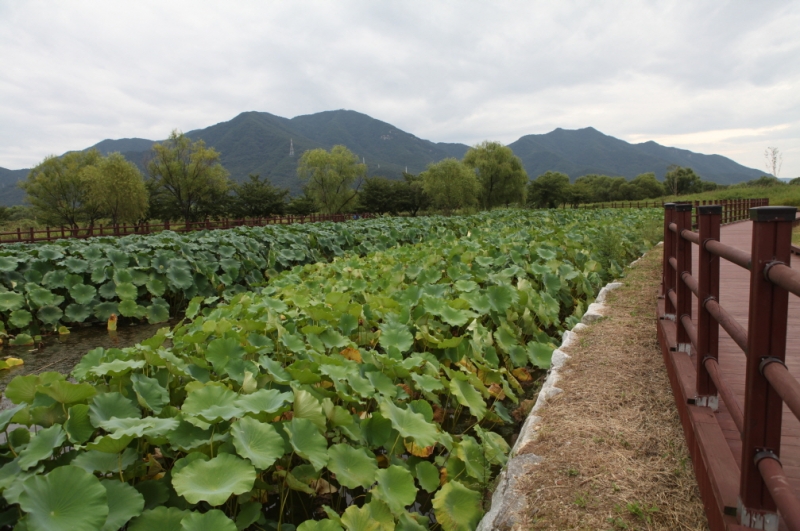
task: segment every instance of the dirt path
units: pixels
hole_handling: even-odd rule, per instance
[[[637,263],[623,280],[625,285],[608,295],[606,317],[579,333],[579,341],[566,351],[571,357],[562,371],[562,378],[557,385],[565,391],[550,401],[540,414],[543,418],[533,452],[545,458],[525,481],[530,511],[527,529],[648,530],[704,530],[707,524],[683,434],[656,338],[655,311],[661,264],[661,246]]]

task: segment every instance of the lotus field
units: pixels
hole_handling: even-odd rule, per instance
[[[111,240],[12,249],[5,262],[4,317],[9,328],[30,326],[12,315],[25,310],[44,327],[71,322],[69,305],[78,305],[95,318],[105,318],[104,304],[115,304],[123,315],[149,317],[167,296],[187,298],[184,321],[131,348],[90,351],[72,371],[73,383],[57,372],[17,377],[5,391],[14,407],[0,414],[0,429],[5,430],[0,485],[5,505],[1,523],[25,530],[220,530],[371,530],[474,529],[481,516],[488,487],[507,459],[510,438],[519,423],[512,413],[534,390],[533,384],[565,330],[576,323],[601,287],[651,244],[642,239],[642,228],[662,214],[658,210],[598,211],[503,211],[461,217],[377,220],[334,226],[284,228],[284,233],[253,229],[195,235],[121,239],[118,255]],[[77,285],[85,287],[85,299],[71,295]],[[52,308],[53,317],[41,316],[41,308]]]

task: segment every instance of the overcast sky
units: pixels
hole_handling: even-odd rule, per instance
[[[229,120],[242,111],[264,111],[286,117],[337,109],[352,109],[390,123],[423,139],[472,144],[487,139],[510,143],[523,135],[591,126],[607,134],[635,143],[648,140],[704,153],[719,153],[750,167],[764,169],[764,149],[773,145],[784,153],[781,177],[800,177],[800,1],[792,1],[532,1],[258,1],[214,2],[145,1],[47,2],[0,0],[0,166],[12,169],[31,167],[47,155],[85,148],[107,138],[139,137],[162,140],[174,128],[187,131]]]

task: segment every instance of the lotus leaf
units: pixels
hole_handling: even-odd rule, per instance
[[[450,391],[460,404],[469,408],[471,413],[480,421],[486,414],[486,405],[481,395],[469,381],[467,376],[460,373],[454,373],[451,379],[450,386]]]
[[[309,392],[301,389],[294,389],[294,401],[293,406],[294,418],[308,419],[322,431],[326,429],[326,417],[323,412],[321,403]]]
[[[92,286],[84,284],[76,284],[69,288],[70,296],[74,299],[76,303],[83,305],[87,304],[93,300],[97,292],[97,290]]]
[[[42,530],[55,531],[73,531],[78,529],[99,530],[103,528],[109,512],[106,490],[97,478],[79,467],[71,466],[62,466],[43,476],[34,476],[25,480],[19,499],[20,506],[27,515],[28,528],[34,531]]]
[[[103,423],[115,418],[141,418],[141,411],[134,405],[132,401],[117,392],[109,392],[96,395],[89,407],[89,417],[93,426],[100,427]]]
[[[37,317],[42,323],[47,324],[52,326],[57,324],[60,320],[63,314],[62,310],[55,306],[44,306],[39,309],[37,313]]]
[[[206,359],[211,362],[217,372],[223,373],[227,364],[233,360],[240,360],[246,352],[240,345],[238,340],[232,339],[224,339],[220,338],[210,342],[207,348],[206,355]]]
[[[183,531],[181,523],[184,518],[190,514],[188,510],[183,510],[173,507],[162,507],[146,510],[138,517],[132,520],[128,528],[129,531],[152,531],[157,529],[159,531]]]
[[[26,310],[19,309],[12,312],[9,317],[9,323],[13,326],[17,328],[22,328],[27,326],[31,322],[32,318],[31,313]]]
[[[98,292],[101,297],[105,299],[114,299],[116,296],[116,285],[113,281],[109,281],[99,285]]]
[[[68,323],[69,322],[83,322],[93,314],[89,307],[81,304],[71,304],[64,310],[64,315]]]
[[[117,474],[125,470],[131,465],[138,461],[138,455],[135,449],[131,448],[125,448],[121,454],[104,452],[93,450],[83,452],[79,454],[72,460],[71,464],[84,469],[89,472],[112,473]]]
[[[297,527],[297,531],[342,531],[343,527],[336,522],[330,519],[325,519],[321,520],[306,520]]]
[[[87,271],[89,264],[87,261],[83,260],[73,257],[69,257],[63,262],[69,272],[74,273],[83,273]]]
[[[123,301],[128,300],[135,300],[138,295],[138,289],[133,283],[127,282],[125,283],[121,283],[116,285],[115,292],[119,299]]]
[[[377,485],[372,491],[373,495],[386,503],[395,515],[399,515],[405,512],[405,507],[413,503],[416,497],[417,489],[414,484],[414,480],[411,474],[407,469],[396,465],[392,465],[385,469],[381,469],[376,472]]]
[[[271,424],[263,423],[249,417],[245,417],[231,424],[231,435],[233,439],[233,443],[239,455],[249,460],[258,469],[264,470],[271,466],[275,461],[284,454],[284,444],[283,439],[277,431]]]
[[[162,304],[153,303],[147,308],[146,312],[147,318],[149,323],[153,324],[167,321],[169,318],[169,307]]]
[[[430,493],[432,493],[438,489],[440,485],[440,474],[438,469],[431,463],[427,461],[421,461],[415,466],[416,477],[419,484],[423,489]]]
[[[88,400],[96,395],[96,389],[89,383],[75,384],[62,380],[57,380],[48,385],[39,387],[37,391],[49,396],[59,403],[68,405]]]
[[[312,421],[304,418],[293,418],[289,423],[285,424],[284,429],[288,435],[291,445],[297,454],[310,461],[316,470],[320,470],[325,467],[328,461],[327,448],[327,441]]]
[[[120,376],[136,369],[144,367],[146,364],[145,360],[129,360],[115,359],[115,360],[103,363],[101,363],[90,369],[89,373],[99,376],[109,375],[114,376]]]
[[[194,281],[190,270],[187,268],[176,266],[170,266],[166,273],[166,277],[173,288],[181,290],[189,288],[194,284]]]
[[[407,352],[413,345],[414,338],[406,326],[396,323],[389,323],[381,326],[381,335],[379,341],[381,345],[387,350],[392,347],[396,348],[401,352]]]
[[[360,487],[367,488],[375,482],[378,465],[374,457],[369,456],[364,448],[355,448],[347,444],[335,444],[328,449],[329,460],[328,469],[336,475],[336,479],[341,485],[353,489]]]
[[[244,493],[252,489],[256,476],[256,471],[247,461],[229,454],[219,454],[218,456],[207,461],[197,460],[189,464],[181,470],[173,473],[172,482],[176,492],[185,498],[191,503],[207,502],[213,506],[219,506],[226,502],[230,496]]]
[[[102,531],[116,531],[126,524],[130,519],[140,515],[144,506],[144,498],[138,491],[126,483],[115,480],[104,480],[100,483],[106,490],[109,509],[108,515]]]
[[[549,345],[533,341],[527,344],[527,353],[530,360],[533,365],[542,369],[549,369],[553,350]]]
[[[18,261],[17,257],[9,256],[0,256],[0,272],[8,272],[15,271],[17,267]]]
[[[106,321],[110,318],[112,314],[119,314],[118,304],[114,302],[104,302],[94,306],[93,313],[96,318],[101,321]]]
[[[101,423],[101,427],[110,433],[110,437],[117,439],[124,437],[131,436],[139,438],[145,436],[158,436],[163,435],[177,428],[180,422],[177,419],[171,418],[166,419],[153,417],[146,417],[141,419],[137,418],[113,418]]]
[[[112,437],[107,435],[95,439],[86,445],[86,449],[115,454],[120,454],[125,450],[133,439],[133,436]]]
[[[5,394],[7,398],[16,404],[22,403],[33,404],[37,392],[40,385],[46,385],[60,380],[64,380],[64,376],[55,372],[45,372],[38,375],[28,375],[15,377],[6,387]]]
[[[480,501],[481,497],[480,493],[471,490],[457,481],[449,481],[435,495],[433,501],[434,513],[438,522],[445,531],[464,531],[474,529],[482,514]]]
[[[4,311],[7,312],[17,310],[23,307],[25,300],[22,295],[12,292],[0,292],[0,311]]]
[[[242,395],[237,398],[235,403],[243,412],[256,413],[266,413],[271,414],[275,413],[285,405],[293,402],[294,398],[292,393],[286,392],[282,393],[274,389],[262,389],[248,395]]]
[[[410,410],[400,408],[387,400],[380,401],[380,408],[381,412],[386,419],[390,420],[393,427],[399,432],[401,436],[413,438],[416,443],[422,447],[426,447],[434,445],[438,440],[438,431],[434,425],[426,421],[423,415],[414,412]]]
[[[229,420],[235,417],[239,417],[243,415],[243,411],[237,404],[237,394],[223,387],[216,385],[208,385],[193,391],[189,393],[182,407],[182,411],[187,414],[199,416],[208,422],[214,423],[223,420]]]
[[[165,293],[166,285],[160,280],[156,278],[150,278],[145,285],[148,291],[153,295],[157,297],[161,297]]]

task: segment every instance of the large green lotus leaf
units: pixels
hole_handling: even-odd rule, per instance
[[[147,307],[146,314],[149,323],[154,324],[169,321],[169,307],[162,304],[158,304],[154,303]]]
[[[182,510],[175,507],[168,507],[160,506],[150,510],[146,510],[138,517],[133,520],[128,527],[128,531],[182,531],[181,521],[191,512],[187,510]]]
[[[144,507],[144,497],[135,489],[126,483],[121,482],[117,480],[104,480],[100,483],[106,490],[109,509],[108,515],[102,531],[117,531],[131,519],[141,514]]]
[[[359,508],[356,504],[350,505],[341,518],[342,523],[348,531],[393,531],[395,528],[394,518],[388,506],[382,500],[374,499],[370,502]]]
[[[91,274],[91,281],[96,284],[100,284],[109,279],[110,277],[108,273],[109,268],[107,268],[108,262],[103,260],[102,262],[93,264],[93,268]]]
[[[58,380],[48,385],[39,387],[38,391],[49,396],[61,404],[69,405],[84,401],[95,396],[97,392],[93,385],[87,383],[75,384],[62,380]]]
[[[544,343],[540,343],[535,341],[532,341],[527,344],[527,350],[528,356],[532,364],[537,367],[543,369],[549,369],[550,367],[553,348]]]
[[[71,273],[83,273],[87,271],[89,264],[87,261],[79,259],[75,257],[69,257],[63,262],[66,267]]]
[[[114,249],[110,249],[107,253],[108,258],[116,269],[122,269],[127,267],[130,262],[130,254]]]
[[[150,279],[149,275],[143,271],[139,270],[130,270],[132,277],[131,282],[138,287],[146,284]]]
[[[413,438],[417,445],[424,448],[435,444],[439,438],[437,430],[434,424],[427,422],[422,414],[416,413],[410,410],[400,408],[396,406],[388,400],[383,400],[380,404],[380,409],[383,416],[387,419],[391,421],[393,427],[404,437],[409,437]]]
[[[51,271],[45,274],[42,279],[42,285],[47,288],[52,289],[67,287],[66,279],[68,274],[66,270],[54,270],[56,271]]]
[[[506,285],[501,285],[497,286],[491,286],[486,289],[487,296],[492,309],[499,313],[504,313],[518,299],[518,295],[516,291],[513,287]]]
[[[288,403],[292,403],[294,399],[292,393],[286,392],[281,393],[280,391],[273,389],[262,389],[248,395],[240,395],[236,401],[236,406],[240,408],[245,412],[254,413],[266,413],[271,414],[276,412]]]
[[[96,305],[93,309],[94,316],[101,321],[107,321],[112,314],[119,314],[118,305],[116,302],[110,302],[106,301]]]
[[[205,513],[193,512],[184,517],[180,524],[183,531],[238,531],[235,523],[226,516],[222,511],[214,509]]]
[[[54,304],[56,297],[51,291],[46,289],[37,287],[31,290],[29,294],[29,299],[36,307],[40,307]]]
[[[284,454],[284,442],[282,437],[271,424],[263,423],[250,417],[245,417],[231,424],[230,432],[233,439],[233,443],[239,455],[249,460],[258,469],[264,470],[271,466],[276,460]]]
[[[2,292],[0,295],[0,311],[7,312],[17,310],[23,307],[25,300],[23,296],[17,293],[11,292]]]
[[[460,404],[469,408],[471,413],[480,420],[486,415],[486,405],[479,391],[477,391],[469,381],[466,375],[460,373],[456,373],[452,375],[450,383],[450,390]]]
[[[118,308],[121,315],[125,317],[143,317],[146,313],[146,309],[142,306],[138,305],[135,300],[124,300],[120,302]]]
[[[86,445],[87,450],[95,450],[101,452],[116,454],[122,453],[128,446],[133,439],[133,436],[128,436],[114,437],[107,435],[95,439]]]
[[[19,259],[15,257],[11,256],[0,256],[0,272],[8,272],[15,271],[18,265]]]
[[[164,406],[168,405],[170,401],[169,392],[167,389],[161,386],[157,379],[148,377],[142,374],[136,373],[131,375],[131,381],[140,406],[145,407],[151,410],[156,414],[160,413]]]
[[[297,531],[342,531],[343,527],[332,519],[324,519],[322,520],[306,520],[297,527]]]
[[[32,320],[32,314],[26,310],[20,309],[12,312],[9,316],[9,323],[13,326],[17,328],[23,328],[27,326]]]
[[[106,351],[102,347],[98,347],[87,352],[82,358],[80,362],[76,365],[71,374],[77,380],[84,380],[89,370],[101,362]]]
[[[170,266],[167,271],[166,276],[171,286],[177,289],[182,290],[190,288],[194,283],[193,277],[190,270],[187,268]]]
[[[326,417],[323,412],[321,403],[309,392],[301,389],[294,389],[294,401],[293,408],[294,418],[298,418],[307,419],[314,423],[319,429],[324,431],[326,428]]]
[[[381,334],[379,340],[380,345],[387,350],[392,347],[397,348],[401,353],[406,352],[413,346],[414,338],[406,326],[398,323],[386,323],[381,326]]]
[[[113,281],[109,281],[104,283],[98,288],[98,292],[100,296],[104,299],[114,299],[116,296],[116,285]]]
[[[207,502],[213,506],[219,506],[226,502],[230,496],[245,493],[252,489],[256,476],[256,471],[248,462],[238,457],[223,453],[207,461],[197,460],[192,462],[181,470],[173,474],[172,483],[177,493],[185,498],[191,503]]]
[[[516,337],[506,328],[504,326],[497,329],[494,334],[495,339],[498,345],[503,352],[509,353],[513,347],[518,346],[518,342]]]
[[[128,360],[117,359],[99,364],[88,371],[90,374],[94,374],[98,376],[103,376],[107,375],[114,376],[120,376],[128,373],[136,369],[143,368],[146,364],[146,360]]]
[[[294,334],[284,333],[280,338],[281,343],[291,352],[301,352],[305,351],[306,347],[305,343],[301,338]]]
[[[64,429],[69,440],[76,444],[82,444],[89,440],[94,431],[94,428],[89,419],[89,406],[85,404],[78,404],[69,408],[68,419],[64,425]]]
[[[433,501],[434,513],[438,522],[445,531],[471,531],[475,528],[482,514],[480,493],[469,489],[457,481],[450,481],[444,485],[434,497]]]
[[[118,474],[124,471],[131,465],[138,461],[138,454],[134,448],[125,448],[121,454],[115,453],[110,453],[92,450],[79,453],[72,461],[71,464],[87,470],[89,472],[98,472],[103,474],[110,473]]]
[[[328,329],[319,334],[319,338],[327,348],[342,348],[350,343],[349,339],[344,337],[333,329]]]
[[[422,488],[431,494],[438,489],[440,485],[440,472],[433,464],[427,461],[421,461],[416,465],[415,469],[417,480]]]
[[[56,424],[48,428],[41,430],[32,438],[30,443],[19,453],[19,465],[22,470],[27,470],[40,462],[41,460],[50,458],[53,454],[54,450],[62,445],[66,439],[66,435],[61,425]]]
[[[454,283],[454,287],[461,292],[470,292],[474,291],[479,288],[478,284],[472,281],[468,280],[459,280]]]
[[[287,384],[292,381],[292,377],[290,373],[284,369],[280,363],[266,356],[261,356],[259,359],[259,365],[266,369],[270,376],[278,383],[283,384]]]
[[[141,418],[141,411],[134,405],[132,401],[117,392],[109,392],[96,395],[89,407],[89,417],[93,426],[97,427],[101,427],[102,423],[110,420],[113,418]]]
[[[426,374],[421,375],[415,373],[411,373],[411,377],[420,389],[429,393],[444,390],[444,385],[440,379]]]
[[[74,299],[76,303],[83,305],[87,304],[93,300],[97,292],[96,288],[90,285],[82,284],[74,284],[69,290],[70,296]]]
[[[467,323],[471,319],[477,317],[477,314],[465,309],[457,309],[447,305],[439,315],[444,322],[452,326],[462,326]]]
[[[229,362],[242,359],[245,351],[236,339],[228,338],[219,338],[212,341],[207,345],[206,358],[214,367],[217,373],[222,373]]]
[[[428,531],[429,518],[423,516],[418,513],[403,513],[399,515],[399,520],[395,529],[397,531]]]
[[[160,280],[156,278],[152,278],[147,281],[145,285],[148,291],[153,295],[157,297],[161,297],[165,293],[166,285]]]
[[[133,283],[127,282],[125,283],[117,284],[115,291],[120,300],[136,300],[138,293],[138,289]]]
[[[41,322],[45,324],[54,325],[58,323],[63,315],[63,313],[61,309],[55,306],[48,305],[40,308],[37,313],[37,317]]]
[[[490,465],[487,461],[482,445],[477,442],[473,437],[466,435],[462,435],[462,439],[458,442],[454,454],[465,463],[466,469],[469,476],[477,479],[481,484],[486,482]]]
[[[113,279],[114,283],[118,285],[127,283],[131,283],[133,280],[133,276],[131,270],[127,268],[116,268],[113,274]]]
[[[138,438],[145,436],[158,436],[163,435],[175,429],[179,426],[179,420],[172,418],[166,418],[146,417],[142,419],[136,418],[113,418],[101,423],[101,427],[110,433],[110,437],[117,438],[132,436]]]
[[[368,455],[365,448],[355,448],[347,444],[335,444],[328,449],[329,460],[328,469],[336,475],[336,479],[341,485],[353,489],[359,487],[367,488],[374,483],[378,467],[376,459]]]
[[[66,322],[78,323],[83,322],[92,315],[91,309],[87,306],[80,304],[74,304],[74,303],[67,306],[64,312]]]
[[[30,477],[23,483],[23,491],[19,498],[20,507],[27,515],[28,529],[32,531],[53,531],[102,530],[109,512],[106,490],[97,478],[77,466],[64,466],[55,469],[47,475]]]
[[[460,297],[468,302],[473,309],[480,314],[487,314],[492,308],[492,306],[487,295],[483,292],[479,290],[461,294]]]
[[[22,410],[25,406],[24,403],[0,412],[0,431],[5,431],[7,428],[11,420],[18,411]]]
[[[64,380],[64,376],[55,372],[47,372],[37,375],[16,376],[6,387],[5,394],[7,398],[16,404],[22,403],[33,404],[34,399],[40,385],[50,384],[56,381]]]
[[[387,504],[395,515],[405,512],[405,507],[413,503],[416,497],[417,489],[414,484],[414,479],[410,472],[405,468],[396,465],[392,465],[385,469],[381,469],[376,472],[377,485],[372,491],[373,495]]]
[[[217,385],[208,385],[192,391],[188,395],[181,409],[184,413],[201,417],[208,422],[214,423],[223,420],[229,420],[235,417],[242,417],[243,411],[237,404],[238,395],[234,392],[224,387]]]
[[[290,442],[297,454],[311,462],[314,467],[318,471],[325,467],[328,461],[327,448],[327,442],[324,436],[320,434],[318,427],[310,420],[303,418],[294,418],[284,425],[284,429],[289,436]]]
[[[507,462],[510,451],[510,447],[503,437],[498,433],[489,430],[485,430],[478,425],[474,425],[474,429],[481,439],[483,448],[483,454],[486,460],[493,464],[504,466]]]

